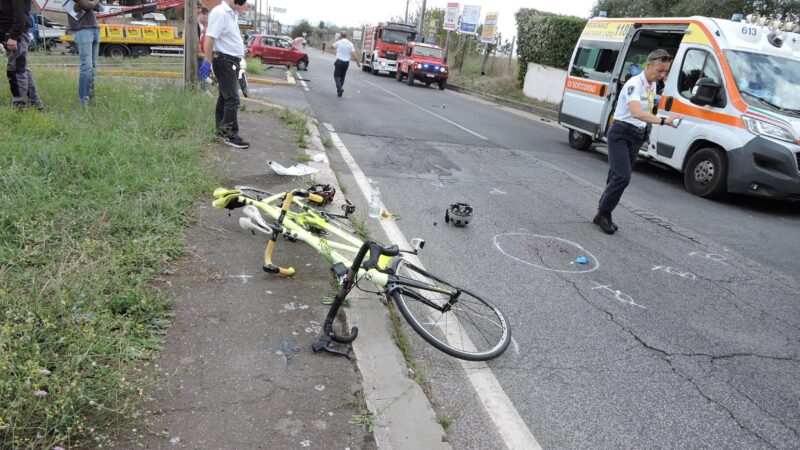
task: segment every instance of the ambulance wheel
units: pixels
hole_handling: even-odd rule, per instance
[[[438,82],[438,86],[439,90],[445,90],[446,86],[446,79],[440,79]]]
[[[576,130],[569,130],[569,143],[572,148],[583,151],[588,150],[592,144],[592,140],[591,136]]]
[[[403,74],[399,67],[398,66],[396,73],[396,79],[398,82],[402,82],[403,78]]]
[[[689,158],[684,171],[684,183],[687,190],[693,194],[705,198],[715,198],[720,196],[726,192],[727,188],[727,161],[725,156],[722,151],[716,148],[702,148],[696,152]]]
[[[414,83],[414,75],[412,70],[411,67],[409,67],[407,77],[407,84],[408,86],[412,86]]]

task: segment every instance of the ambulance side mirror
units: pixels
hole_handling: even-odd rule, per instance
[[[689,100],[694,104],[702,106],[712,105],[718,101],[721,85],[712,79],[707,77],[705,78],[700,78],[696,84],[692,91],[692,95]]]

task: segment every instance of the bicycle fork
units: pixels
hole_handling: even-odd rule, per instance
[[[348,352],[332,346],[334,342],[345,344],[351,343],[358,335],[358,327],[352,327],[348,336],[341,336],[337,335],[333,328],[333,323],[339,310],[355,282],[356,277],[360,266],[366,252],[366,243],[359,251],[352,265],[347,271],[335,298],[327,314],[324,324],[322,333],[318,340],[312,344],[312,349],[316,352],[323,350],[333,354],[346,357],[350,360],[350,356]],[[332,269],[336,272],[344,268],[341,263],[337,263]]]

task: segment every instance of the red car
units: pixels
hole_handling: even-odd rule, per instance
[[[422,82],[427,86],[433,83],[437,84],[440,90],[445,90],[449,72],[448,67],[443,57],[443,50],[438,46],[422,43],[412,42],[408,42],[404,48],[403,52],[398,56],[396,77],[399,82],[405,77],[409,86],[413,85],[415,79]]]
[[[293,45],[293,42],[285,37],[270,35],[253,35],[248,39],[246,44],[247,50],[247,56],[258,58],[265,64],[296,66],[298,70],[307,70],[309,61],[307,54],[299,49],[300,43]]]

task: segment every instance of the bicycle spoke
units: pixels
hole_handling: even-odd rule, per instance
[[[452,301],[450,296],[426,289],[425,285],[435,287],[447,284],[428,276],[420,268],[405,266],[401,263],[398,267],[398,272],[402,275],[401,279],[414,280],[424,286],[402,286],[392,294],[401,312],[415,331],[427,341],[447,354],[469,360],[485,360],[495,357],[503,352],[510,341],[510,334],[507,323],[498,310],[489,303],[469,291],[452,288],[460,293],[448,309],[448,304]],[[447,310],[434,312],[435,309]]]

